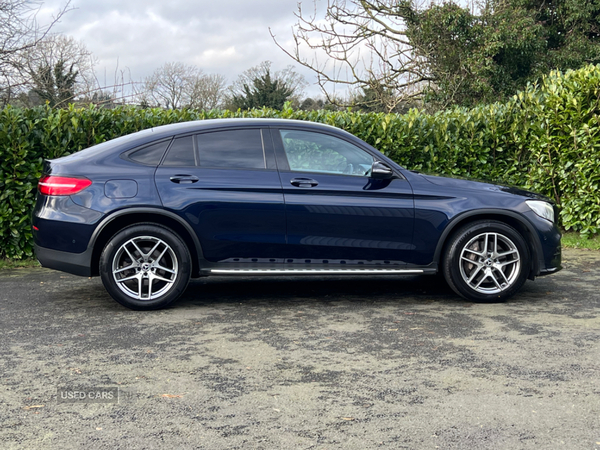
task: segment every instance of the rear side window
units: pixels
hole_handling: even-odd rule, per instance
[[[146,165],[157,166],[160,162],[169,144],[170,140],[166,140],[153,144],[144,147],[131,153],[129,153],[127,157],[134,162]]]
[[[163,166],[195,166],[196,164],[193,145],[193,136],[185,136],[187,137],[178,138],[174,140],[163,162]]]
[[[226,168],[265,169],[266,164],[261,131],[260,129],[249,129],[247,130],[230,130],[206,133],[202,134],[196,136],[197,142],[199,161],[199,167]]]

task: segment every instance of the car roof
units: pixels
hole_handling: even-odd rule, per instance
[[[243,126],[267,126],[271,127],[286,126],[309,128],[316,130],[334,131],[356,139],[355,137],[345,131],[330,125],[306,121],[287,119],[259,118],[224,118],[220,119],[212,119],[191,121],[158,126],[129,134],[101,143],[59,159],[64,163],[77,159],[86,158],[93,158],[97,156],[106,156],[110,154],[118,153],[153,142],[163,139],[182,134],[227,128],[231,128]]]
[[[141,134],[145,131],[157,133],[184,133],[188,131],[198,131],[215,128],[222,128],[244,126],[288,126],[295,125],[297,126],[321,128],[340,131],[340,129],[333,126],[321,123],[298,120],[290,119],[266,118],[222,118],[216,119],[199,120],[159,126],[140,132]]]
[[[308,127],[316,129],[325,129],[330,131],[345,132],[333,126],[320,123],[289,119],[263,118],[222,118],[220,119],[212,119],[191,121],[158,126],[127,135],[141,139],[142,140],[146,137],[150,137],[154,140],[175,135],[189,133],[187,132],[205,131],[215,129],[230,128],[244,126],[297,126]]]

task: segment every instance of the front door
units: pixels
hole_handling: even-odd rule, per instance
[[[285,262],[292,264],[311,265],[333,264],[350,265],[403,265],[412,261],[413,249],[414,203],[411,185],[399,174],[392,179],[382,180],[374,179],[369,176],[374,157],[369,151],[339,137],[319,132],[296,129],[272,130],[285,200],[288,249]]]

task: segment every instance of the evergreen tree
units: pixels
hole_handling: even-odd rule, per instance
[[[243,84],[243,95],[234,95],[232,99],[235,107],[241,109],[249,109],[265,107],[279,110],[282,109],[285,103],[293,95],[293,90],[281,80],[273,79],[269,70],[266,73],[251,81],[253,85]]]
[[[266,61],[244,72],[233,85],[229,87],[230,94],[228,104],[228,108],[233,110],[259,108],[264,107],[281,110],[287,101],[297,101],[300,94],[306,83],[303,77],[290,66],[283,70],[275,72],[271,72],[271,62]]]
[[[40,67],[33,81],[35,86],[32,90],[42,101],[47,102],[53,107],[63,107],[74,100],[74,90],[78,75],[78,71],[74,69],[74,65],[71,65],[67,71],[65,66],[65,62],[61,60],[56,63],[54,67],[46,66]]]

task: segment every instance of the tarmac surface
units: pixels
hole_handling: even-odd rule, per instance
[[[600,251],[565,250],[563,272],[527,283],[519,294],[505,304],[474,304],[459,298],[437,277],[267,278],[207,278],[192,281],[183,298],[167,311],[135,312],[121,307],[108,296],[99,279],[81,278],[44,269],[4,270],[0,274],[0,449],[152,449],[157,448],[248,449],[600,449]]]

